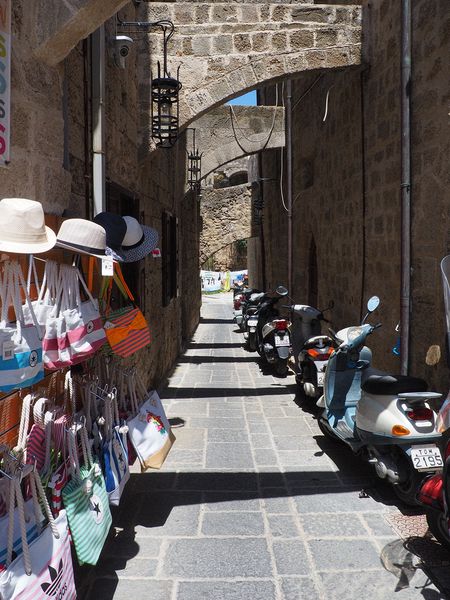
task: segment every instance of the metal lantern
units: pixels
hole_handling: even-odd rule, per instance
[[[188,128],[188,130],[192,130],[193,134],[193,144],[192,149],[187,151],[188,159],[188,182],[190,189],[199,192],[201,188],[201,165],[202,155],[196,146],[196,137],[195,139],[196,132],[195,128]]]
[[[150,73],[151,83],[151,134],[160,147],[172,147],[177,140],[179,127],[179,92],[182,86],[179,80],[179,66],[177,70],[177,78],[171,77],[167,65],[167,53],[168,43],[174,33],[174,23],[168,19],[163,19],[155,22],[123,21],[117,15],[116,20],[117,29],[130,34],[142,31],[148,31],[155,27],[160,27],[163,32],[163,65],[158,61],[158,72],[155,78]]]
[[[177,70],[177,78],[173,78],[168,71],[167,66],[167,44],[173,34],[173,23],[171,30],[167,34],[167,28],[164,24],[162,27],[164,34],[163,49],[164,53],[163,60],[163,69],[158,61],[158,76],[151,81],[151,111],[152,137],[158,141],[158,146],[163,147],[172,147],[178,138],[179,122],[179,92],[182,86],[178,79],[179,75],[179,66]]]

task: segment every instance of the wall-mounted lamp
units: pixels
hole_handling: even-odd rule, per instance
[[[194,191],[199,194],[201,191],[201,165],[202,157],[203,153],[200,153],[196,145],[196,128],[187,128],[188,131],[192,131],[192,147],[187,150],[188,162],[188,182],[190,189]]]
[[[151,135],[156,140],[159,147],[171,148],[177,140],[179,131],[179,93],[183,84],[178,80],[180,67],[177,71],[177,78],[172,77],[168,69],[167,61],[168,43],[174,34],[174,25],[172,21],[165,19],[153,22],[137,22],[123,21],[117,18],[117,26],[128,32],[133,27],[140,31],[158,27],[162,29],[164,37],[163,42],[163,65],[158,60],[157,69],[157,76],[154,78],[151,72]]]

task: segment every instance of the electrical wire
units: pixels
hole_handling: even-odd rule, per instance
[[[234,111],[233,105],[229,104],[230,111],[231,121],[233,133],[235,139],[237,143],[240,148],[245,154],[249,154],[262,151],[266,149],[272,136],[274,129],[277,112],[276,110],[273,111],[273,115],[272,122],[269,132],[265,141],[263,145],[259,149],[255,150],[249,150],[244,147],[238,137],[236,132],[235,123],[242,137],[247,141],[251,143],[261,143],[263,140],[257,140],[251,139],[246,135],[244,131],[240,126],[238,120]],[[276,84],[276,94],[275,107],[278,106],[278,84]]]

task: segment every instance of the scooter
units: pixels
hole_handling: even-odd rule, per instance
[[[443,462],[439,445],[442,437],[436,428],[436,414],[429,402],[441,398],[441,394],[427,391],[427,383],[419,378],[404,376],[393,376],[371,368],[372,353],[365,343],[367,337],[382,325],[366,324],[367,317],[379,306],[380,300],[375,296],[368,301],[367,312],[360,326],[349,327],[336,333],[330,331],[339,345],[329,360],[325,376],[324,394],[317,404],[325,409],[319,419],[319,425],[323,433],[329,437],[343,442],[373,465],[378,476],[392,484],[396,495],[406,504],[417,505],[416,494],[425,475],[442,469]]]
[[[427,521],[429,528],[438,541],[450,550],[450,441],[448,441],[445,453],[445,463],[443,472],[429,477],[423,483],[418,494],[418,502],[425,508]],[[450,335],[450,255],[441,260],[441,271],[443,283],[447,331],[447,354],[449,349],[448,342]],[[449,440],[450,422],[450,392],[440,410],[438,418],[438,430],[445,432],[446,439]]]
[[[264,291],[259,293],[252,293],[242,310],[242,315],[241,328],[243,331],[245,342],[245,347],[254,353],[257,349],[257,342],[256,340],[257,334],[258,314],[259,306],[265,296]]]
[[[252,289],[244,289],[236,294],[233,301],[234,309],[233,313],[234,315],[234,319],[240,330],[244,332],[244,319],[246,307],[248,302],[251,295],[256,293],[260,293],[260,290]]]
[[[325,373],[329,358],[336,347],[336,343],[330,336],[321,334],[321,321],[328,322],[323,315],[324,311],[332,309],[335,303],[331,303],[328,307],[322,311],[308,305],[295,304],[286,306],[293,314],[291,329],[291,333],[295,365],[296,379],[299,395],[317,399],[322,395]]]
[[[288,295],[288,290],[283,286],[278,286],[275,291],[276,296],[265,295],[260,304],[258,311],[258,321],[256,330],[257,340],[257,350],[261,357],[267,361],[274,368],[276,375],[285,376],[288,371],[288,360],[291,352],[290,321],[284,318],[280,318],[279,310],[276,307],[277,302],[282,298]]]

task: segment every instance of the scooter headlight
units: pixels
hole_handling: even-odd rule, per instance
[[[349,342],[353,341],[355,339],[360,336],[363,332],[363,327],[351,327],[353,328],[349,328],[347,336]]]

